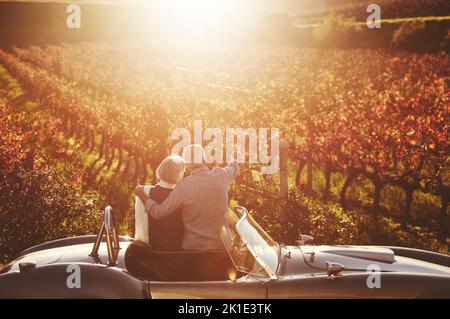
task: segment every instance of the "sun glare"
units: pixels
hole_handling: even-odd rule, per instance
[[[236,2],[228,0],[156,0],[157,10],[161,12],[160,16],[165,24],[178,36],[192,38],[196,38],[204,36],[213,31],[219,31],[233,26],[233,15],[237,8]]]

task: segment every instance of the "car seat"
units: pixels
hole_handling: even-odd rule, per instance
[[[229,275],[234,269],[233,264],[228,254],[225,250],[209,251],[191,251],[169,252],[161,252],[153,249],[148,245],[139,241],[135,241],[130,244],[125,253],[125,265],[127,270],[132,274],[142,280],[165,281],[220,281],[229,279]]]

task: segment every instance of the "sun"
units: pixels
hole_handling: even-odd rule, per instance
[[[157,9],[166,26],[170,28],[172,32],[181,37],[196,38],[203,37],[214,31],[218,31],[232,26],[233,15],[236,11],[237,7],[237,2],[230,0],[155,0]]]

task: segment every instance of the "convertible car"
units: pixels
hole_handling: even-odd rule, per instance
[[[32,247],[22,252],[18,258],[0,268],[0,298],[225,298],[384,298],[450,298],[450,256],[410,248],[371,246],[316,246],[306,244],[313,238],[303,235],[297,245],[284,246],[277,243],[258,225],[244,207],[238,207],[230,210],[234,216],[230,229],[223,232],[224,250],[203,252],[165,252],[155,251],[145,244],[130,238],[118,236],[114,223],[114,216],[111,207],[107,207],[99,234],[56,240]]]

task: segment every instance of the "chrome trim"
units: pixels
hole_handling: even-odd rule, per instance
[[[119,238],[117,233],[113,211],[112,206],[107,206],[104,211],[104,216],[102,224],[99,232],[97,236],[92,250],[89,256],[93,257],[97,260],[99,256],[98,252],[103,235],[106,235],[106,240],[109,262],[108,260],[108,265],[113,266],[117,265],[117,260],[118,254],[120,250]]]
[[[341,272],[346,269],[345,268],[342,264],[334,262],[328,262],[327,260],[326,265],[327,273],[328,277],[337,277],[341,276],[340,272]]]

